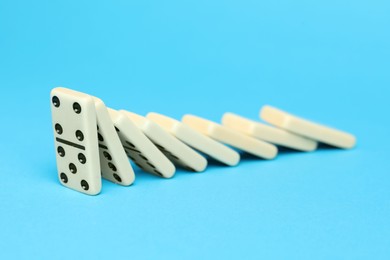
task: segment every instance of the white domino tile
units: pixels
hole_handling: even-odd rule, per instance
[[[134,181],[135,177],[132,167],[130,163],[116,131],[107,109],[103,101],[95,97],[94,98],[97,117],[99,150],[102,177],[115,183],[125,186],[131,185]]]
[[[269,106],[264,106],[260,112],[260,118],[269,123],[275,126],[286,130],[315,140],[321,142],[337,147],[347,149],[353,148],[356,143],[356,138],[351,134],[332,128],[316,123],[310,121],[306,119],[301,118],[276,108]]]
[[[232,149],[192,129],[188,126],[176,120],[166,116],[160,114],[154,113],[149,113],[146,117],[156,123],[172,134],[177,138],[188,145],[199,151],[204,153],[217,160],[225,164],[230,166],[234,166],[238,164],[240,159],[240,155]]]
[[[127,154],[132,161],[139,167],[145,171],[165,178],[170,178],[174,176],[176,168],[168,158],[152,143],[128,116],[123,112],[119,112],[109,108],[109,113],[116,128],[119,136]]]
[[[187,125],[193,129],[218,141],[232,146],[256,156],[266,159],[272,159],[276,157],[278,151],[276,146],[272,144],[253,138],[236,131],[230,129],[226,127],[206,119],[201,118],[197,116],[191,115],[186,115],[182,117],[182,122]]]
[[[225,113],[222,118],[222,124],[227,127],[231,129],[253,137],[262,140],[278,145],[302,151],[312,151],[316,149],[318,144],[317,142],[311,139],[292,133],[282,129],[248,119],[233,113]]]
[[[176,164],[193,171],[200,172],[204,171],[207,165],[207,161],[204,157],[194,150],[169,133],[160,126],[152,121],[144,117],[134,113],[123,110],[120,111],[124,113],[143,131],[143,132],[170,160]]]
[[[64,88],[56,88],[51,91],[52,117],[56,150],[56,155],[58,176],[62,185],[80,192],[90,195],[94,195],[99,194],[102,188],[99,156],[96,115],[96,111],[93,98],[86,94]]]

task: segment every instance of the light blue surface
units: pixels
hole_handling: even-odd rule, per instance
[[[389,161],[390,11],[389,1],[334,1],[247,1],[28,1],[0,0],[0,19],[1,154],[0,205],[0,259],[81,259],[122,257],[128,259],[390,259],[390,165]],[[352,150],[323,149],[313,153],[283,152],[275,161],[265,161],[246,156],[238,167],[230,168],[213,163],[205,173],[197,174],[181,171],[172,180],[165,180],[137,171],[136,183],[131,187],[122,187],[104,181],[102,194],[93,198],[62,187],[57,180],[54,148],[52,136],[49,93],[51,88],[61,85],[96,95],[115,108],[123,108],[142,114],[155,111],[178,118],[188,112],[218,121],[224,112],[231,111],[255,119],[261,105],[270,104],[286,110],[353,133],[358,137],[358,146]]]

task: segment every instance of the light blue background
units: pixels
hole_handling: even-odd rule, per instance
[[[1,166],[0,193],[0,258],[49,259],[83,258],[174,259],[390,259],[390,166],[389,162],[390,8],[388,0],[254,1],[203,1],[32,1],[0,0],[0,10]],[[122,187],[104,181],[102,194],[93,198],[64,188],[57,181],[54,148],[52,137],[49,93],[51,88],[59,85],[96,95],[115,108],[123,108],[142,114],[153,111],[179,118],[186,113],[193,113],[217,121],[226,110],[256,119],[260,107],[265,104],[275,105],[292,112],[353,133],[358,137],[358,146],[352,150],[323,149],[314,153],[283,152],[275,161],[265,161],[246,156],[238,167],[230,168],[213,163],[205,173],[195,174],[179,170],[173,179],[165,180],[137,171],[136,183],[131,187]]]

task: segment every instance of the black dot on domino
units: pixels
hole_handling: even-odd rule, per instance
[[[89,185],[87,181],[83,180],[81,182],[81,187],[85,190],[87,190],[85,191],[89,190]]]
[[[120,131],[116,126],[115,128],[116,132],[120,132]]]
[[[120,177],[120,176],[115,173],[114,172],[113,176],[115,179],[116,180],[119,182],[122,182],[121,178]]]
[[[141,154],[139,155],[143,160],[148,161],[148,159],[144,156]]]
[[[57,149],[57,151],[59,155],[59,156],[64,157],[65,155],[65,151],[63,147],[61,146],[60,145]]]
[[[75,113],[80,114],[81,112],[81,107],[79,103],[75,102],[73,105],[73,109]]]
[[[115,172],[117,171],[117,169],[115,165],[110,162],[109,161],[108,165],[111,170]]]
[[[55,130],[57,134],[61,135],[63,133],[63,129],[61,125],[57,123],[55,126]]]
[[[152,163],[148,162],[147,163],[148,165],[154,169],[156,168]]]
[[[68,182],[68,178],[66,174],[65,173],[61,173],[60,176],[60,178],[63,183],[67,183]]]
[[[162,173],[161,174],[158,170],[154,170],[155,173],[160,176],[163,176]]]
[[[166,151],[166,150],[163,146],[156,144],[157,147],[161,150]]]
[[[78,155],[78,161],[79,159],[80,163],[85,164],[86,162],[86,158],[84,154],[80,153]]]
[[[71,173],[76,174],[77,172],[77,167],[72,163],[69,164],[69,169]]]
[[[55,123],[55,130],[57,134],[61,135],[63,133],[63,129],[61,125],[57,123],[56,125]]]
[[[112,160],[112,158],[110,154],[106,151],[103,151],[103,154],[106,159],[110,161]]]
[[[54,106],[58,108],[60,105],[60,101],[58,97],[57,96],[53,96],[52,98],[52,102]]]
[[[126,141],[127,144],[133,148],[135,148],[135,145],[130,142]]]
[[[105,141],[104,140],[103,136],[99,133],[98,134],[98,140],[101,142]]]
[[[179,158],[171,153],[170,152],[170,156],[177,160],[181,160]]]
[[[135,161],[134,163],[139,167],[139,168],[144,169],[144,167],[142,165]]]
[[[82,132],[79,130],[77,130],[75,134],[77,139],[80,141],[83,141],[84,140],[84,136]]]

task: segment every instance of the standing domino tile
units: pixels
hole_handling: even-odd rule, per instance
[[[97,138],[97,131],[96,112],[93,98],[88,95],[65,88],[56,88],[51,91],[52,113],[52,117],[55,141],[57,166],[59,179],[64,186],[91,195],[97,195],[101,190],[101,180],[99,154]]]
[[[207,160],[202,156],[198,153],[173,136],[158,125],[152,121],[142,116],[127,111],[121,110],[120,112],[125,113],[161,151],[174,163],[180,165],[193,171],[199,172],[204,171],[207,165]]]
[[[316,149],[318,143],[311,139],[298,135],[289,132],[281,129],[257,122],[248,119],[237,115],[232,113],[224,113],[222,120],[222,124],[227,127],[233,130],[241,132],[245,134],[253,137],[259,139],[278,145],[302,151],[312,151]]]
[[[356,142],[356,138],[352,135],[348,133],[344,132],[312,122],[308,120],[300,118],[278,109],[270,106],[264,106],[260,112],[260,118],[273,125],[300,135],[337,147],[347,149],[354,147]]]
[[[122,145],[106,107],[102,100],[95,98],[94,99],[97,117],[97,125],[100,156],[101,172],[104,178],[118,184],[126,186],[131,185],[134,181],[135,178],[133,170]]]
[[[267,159],[272,159],[276,157],[277,153],[277,148],[276,146],[240,133],[232,130],[226,127],[205,119],[196,116],[190,115],[186,115],[182,117],[182,122],[187,125],[199,132],[208,136],[220,142],[230,145],[239,149],[247,152],[259,157]]]
[[[171,178],[175,172],[175,167],[165,156],[141,131],[128,117],[125,113],[116,111],[112,109],[108,109],[109,113],[116,128],[124,148],[129,158],[139,167],[145,171],[166,178]]]
[[[162,127],[167,131],[183,142],[197,150],[206,154],[221,162],[230,166],[234,166],[237,165],[240,159],[240,155],[232,149],[224,145],[219,143],[208,137],[195,131],[186,125],[176,120],[160,114],[154,113],[148,113],[147,118],[153,121]]]

